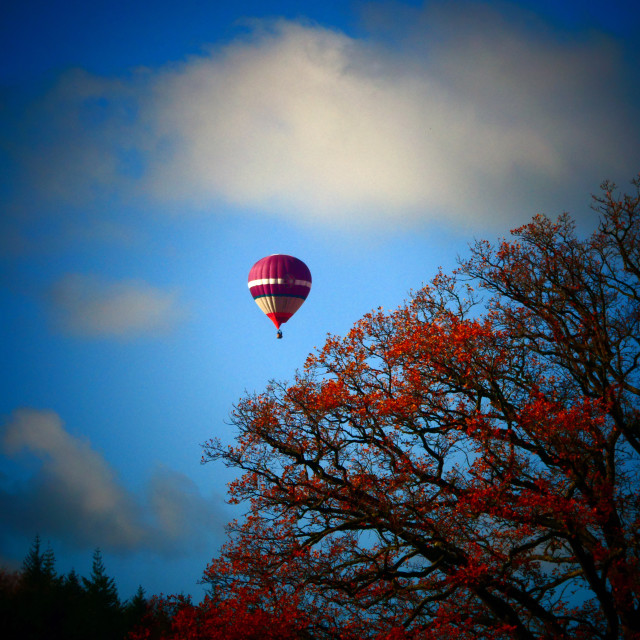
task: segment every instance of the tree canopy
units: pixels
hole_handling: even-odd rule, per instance
[[[330,336],[291,383],[273,383],[262,393],[245,395],[231,413],[239,435],[231,447],[214,440],[205,445],[203,462],[219,460],[242,473],[230,488],[231,501],[247,505],[245,517],[230,526],[231,540],[204,573],[211,592],[199,606],[180,598],[166,603],[162,638],[265,637],[266,630],[281,638],[340,639],[592,639],[640,638],[639,494],[640,422],[640,180],[635,181],[632,195],[616,196],[615,186],[606,182],[594,205],[601,218],[591,237],[579,239],[572,219],[564,213],[555,221],[540,215],[499,243],[477,242],[453,274],[440,273],[398,310],[368,313],[344,338]]]

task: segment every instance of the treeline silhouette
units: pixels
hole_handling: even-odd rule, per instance
[[[132,599],[121,602],[114,579],[107,575],[99,547],[94,551],[92,569],[90,577],[80,577],[73,568],[66,576],[56,573],[54,553],[50,546],[43,550],[40,536],[36,537],[19,571],[10,571],[0,568],[0,637],[6,640],[17,638],[24,640],[90,639],[97,640],[121,640],[142,621],[150,606],[141,585]]]

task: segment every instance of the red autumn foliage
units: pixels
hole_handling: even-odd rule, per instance
[[[593,236],[580,241],[567,214],[554,222],[540,215],[497,246],[481,241],[471,248],[471,255],[452,275],[439,274],[398,311],[367,314],[344,338],[330,337],[291,384],[271,384],[264,393],[245,397],[233,410],[238,442],[229,448],[214,440],[206,445],[204,461],[219,460],[243,473],[231,487],[231,500],[248,505],[247,518],[231,526],[231,541],[204,574],[212,593],[199,607],[183,603],[174,617],[171,638],[250,638],[259,627],[261,637],[403,640],[457,637],[461,639],[640,638],[640,462],[640,181],[635,181],[636,194],[616,198],[609,183],[595,203],[602,220]]]
[[[295,640],[300,637],[297,633],[306,626],[306,620],[302,619],[294,601],[283,601],[276,611],[271,611],[259,606],[252,594],[240,588],[232,597],[215,603],[208,595],[199,605],[193,605],[190,599],[180,596],[176,596],[164,599],[156,599],[152,604],[152,611],[141,626],[128,636],[130,640],[157,640],[173,638],[183,640]]]

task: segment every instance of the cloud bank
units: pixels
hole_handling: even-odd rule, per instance
[[[602,35],[552,32],[526,15],[503,15],[477,4],[432,4],[403,21],[388,19],[393,28],[360,39],[316,26],[284,21],[256,24],[249,33],[224,47],[157,69],[138,69],[124,78],[99,78],[80,71],[69,73],[31,116],[33,124],[49,116],[45,140],[32,136],[37,151],[24,159],[42,194],[80,207],[106,196],[179,214],[193,210],[217,212],[223,207],[246,213],[267,213],[298,221],[360,228],[372,224],[403,225],[435,219],[460,224],[492,224],[527,206],[526,217],[541,208],[556,214],[560,194],[579,193],[582,199],[605,177],[628,181],[640,168],[637,106],[631,103],[634,78],[625,68],[619,49]]]
[[[113,337],[126,338],[149,334],[163,333],[186,318],[186,310],[180,302],[176,291],[166,291],[140,280],[109,281],[92,275],[76,274],[68,274],[52,285],[50,299],[53,305],[56,327],[68,333],[88,337]]]
[[[191,551],[203,543],[212,534],[220,534],[225,521],[212,499],[203,497],[193,482],[181,473],[162,467],[157,469],[149,483],[146,496],[142,499],[125,489],[104,457],[85,440],[75,437],[66,430],[60,417],[54,412],[26,408],[15,411],[0,429],[0,448],[5,456],[22,462],[25,480],[0,488],[0,511],[3,515],[0,534],[20,533],[31,537],[37,533],[58,538],[76,547],[100,547],[107,551],[126,552],[150,550],[160,553],[178,553]],[[35,470],[20,457],[25,452],[36,458],[38,464]]]

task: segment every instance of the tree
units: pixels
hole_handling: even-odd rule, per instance
[[[232,539],[204,575],[211,588],[211,609],[248,597],[252,607],[275,613],[288,601],[299,611],[298,637],[327,638],[599,638],[640,638],[640,495],[638,479],[640,450],[640,179],[633,194],[618,197],[608,182],[593,204],[600,214],[600,227],[588,239],[578,239],[570,216],[563,215],[555,222],[541,215],[500,243],[478,242],[452,275],[439,274],[397,311],[369,313],[344,338],[330,337],[290,384],[273,382],[264,393],[248,395],[235,406],[231,419],[239,432],[235,446],[206,443],[203,461],[220,460],[244,474],[231,485],[231,500],[249,505],[245,519],[231,526]]]
[[[16,610],[19,600],[18,595],[20,591],[21,581],[21,577],[19,572],[0,568],[0,633],[3,638],[8,638],[12,639],[17,637]]]
[[[74,599],[78,599],[82,597],[84,593],[84,590],[80,582],[80,578],[73,567],[65,577],[63,581],[63,587],[65,591],[69,596]]]
[[[100,548],[96,548],[93,555],[92,572],[89,578],[82,578],[85,590],[89,596],[104,604],[105,608],[110,608],[117,609],[120,605],[115,581],[107,575]]]
[[[145,591],[141,585],[140,585],[132,598],[126,602],[124,609],[124,613],[126,621],[126,629],[133,629],[141,624],[142,621],[149,611],[150,607],[149,601],[145,595]]]
[[[72,568],[62,581],[60,593],[60,611],[62,615],[61,625],[61,637],[67,640],[81,640],[87,637],[87,633],[91,626],[89,621],[87,595],[81,583],[81,579],[76,571]]]
[[[22,570],[22,577],[25,582],[31,586],[36,587],[42,587],[50,584],[56,579],[55,562],[55,554],[49,544],[44,554],[41,549],[41,541],[39,535],[36,535],[30,549],[24,559]]]
[[[114,579],[107,575],[100,549],[96,548],[93,555],[92,570],[90,577],[82,579],[86,595],[85,599],[86,605],[86,621],[88,632],[87,637],[108,639],[122,636],[124,632],[124,616],[120,603]]]
[[[48,637],[54,639],[60,637],[60,592],[61,580],[58,576],[55,567],[55,554],[49,544],[43,553],[40,536],[36,535],[31,547],[24,559],[17,590],[13,594],[10,613],[3,619],[7,627],[4,634],[7,637],[19,637],[24,639]]]
[[[175,596],[163,599],[154,598],[145,620],[127,636],[131,640],[222,640],[299,640],[307,635],[300,635],[308,623],[294,601],[282,600],[276,610],[264,607],[250,592],[241,590],[223,601],[217,601],[207,596],[199,604],[194,605],[189,597]]]

